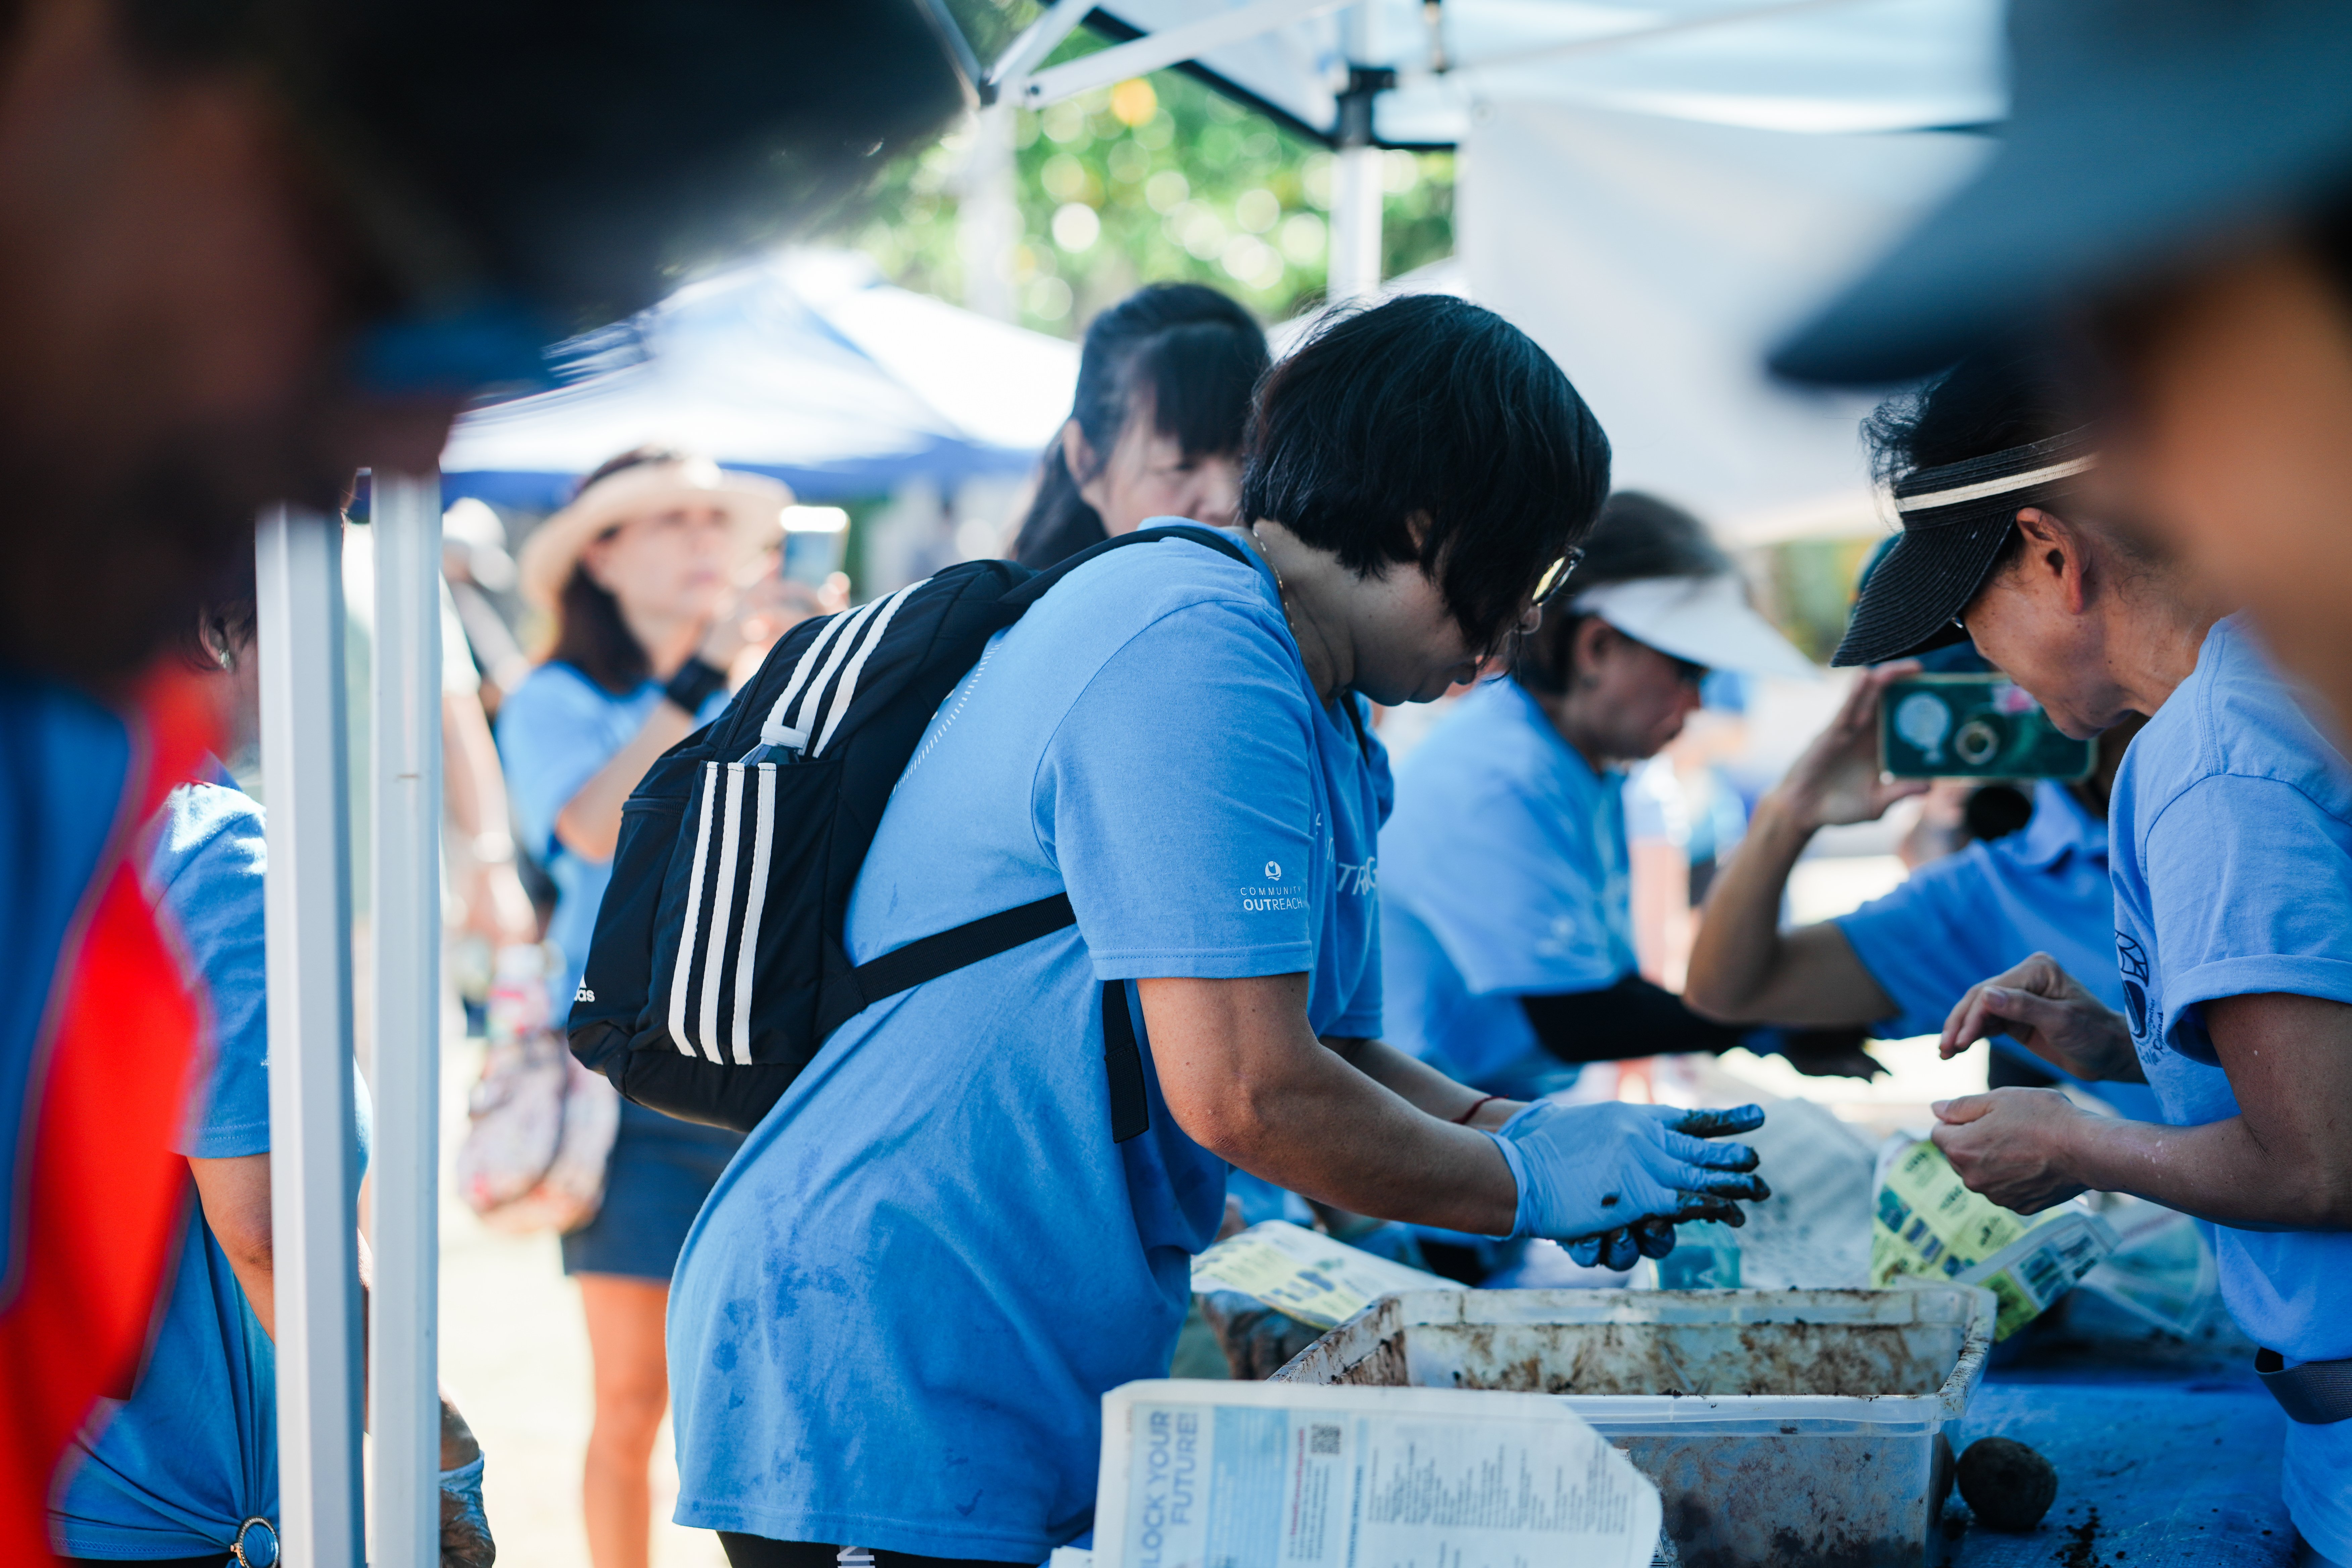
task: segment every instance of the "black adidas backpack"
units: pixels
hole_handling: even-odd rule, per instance
[[[568,1025],[572,1052],[634,1102],[684,1119],[747,1131],[760,1121],[836,1028],[877,1000],[1068,926],[1076,916],[1061,893],[920,939],[857,966],[848,962],[843,936],[849,897],[889,797],[936,710],[978,658],[988,637],[1013,623],[1072,569],[1113,548],[1181,540],[1247,560],[1232,539],[1196,525],[1171,525],[1124,534],[1037,574],[1003,560],[966,563],[856,609],[794,626],[719,717],[658,759],[625,803],[613,868]],[[1132,1138],[1149,1126],[1142,1066],[1122,981],[1102,988],[1114,1139]]]

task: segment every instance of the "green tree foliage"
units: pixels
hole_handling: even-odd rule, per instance
[[[1179,71],[1170,70],[1122,82],[1036,111],[1015,110],[1016,185],[1023,232],[1008,260],[1023,323],[1066,337],[1143,282],[1188,279],[1223,287],[1271,322],[1312,308],[1324,295],[1331,153]],[[950,299],[969,298],[958,218],[973,137],[969,127],[887,169],[876,193],[835,228],[837,236],[870,255],[894,282]],[[1452,253],[1453,155],[1396,152],[1385,154],[1384,273],[1392,277]],[[1055,62],[1108,47],[1082,30],[1056,50]]]

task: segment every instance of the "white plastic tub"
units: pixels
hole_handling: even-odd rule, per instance
[[[1981,1376],[1998,1308],[1991,1292],[1971,1287],[1935,1286],[1888,1290],[1682,1291],[1557,1290],[1428,1292],[1386,1297],[1328,1334],[1276,1374],[1276,1380],[1553,1393],[1614,1442],[1662,1490],[1667,1537],[1687,1568],[1901,1568],[1942,1562],[1946,1542],[1937,1524],[1953,1471],[1945,1426],[1958,1420]]]

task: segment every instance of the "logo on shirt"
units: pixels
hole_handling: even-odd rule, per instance
[[[1242,887],[1239,890],[1242,909],[1247,912],[1272,912],[1304,910],[1308,907],[1303,889],[1295,889],[1283,886],[1283,868],[1278,861],[1270,859],[1263,866],[1263,874],[1268,885]]]
[[[2148,1008],[2146,986],[2150,972],[2145,949],[2137,940],[2119,931],[2116,934],[2117,964],[2121,975],[2131,1031],[2136,1041],[2145,1037],[2147,1032]]]
[[[1368,856],[1367,860],[1360,864],[1335,861],[1338,891],[1365,897],[1376,889],[1376,856]]]
[[[576,987],[574,1003],[593,1003],[596,999],[595,994],[583,981]]]

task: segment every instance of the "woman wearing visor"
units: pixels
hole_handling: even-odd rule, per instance
[[[1647,495],[1627,492],[1610,499],[1565,595],[1517,649],[1508,677],[1472,691],[1397,771],[1395,811],[1381,835],[1384,1007],[1391,1040],[1450,1074],[1495,1093],[1527,1093],[1557,1079],[1562,1064],[1729,1047],[1743,1033],[1704,1018],[1639,973],[1633,938],[1622,769],[1661,752],[1700,704],[1699,683],[1710,668],[1807,679],[1815,668],[1750,606],[1734,567],[1695,517]]]

